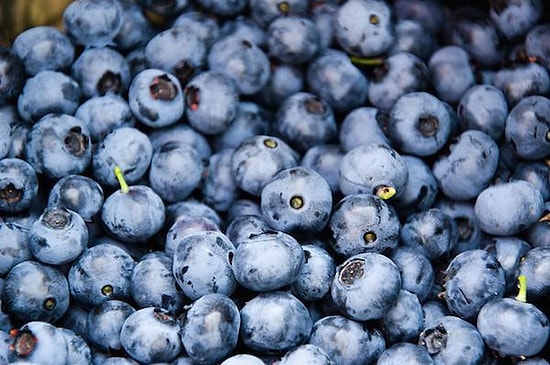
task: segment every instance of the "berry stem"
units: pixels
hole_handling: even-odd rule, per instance
[[[114,167],[114,173],[119,183],[121,192],[124,194],[128,193],[129,192],[129,188],[127,183],[125,179],[122,171],[120,167],[118,165]]]
[[[350,56],[350,61],[354,64],[365,66],[378,66],[383,64],[384,63],[384,59],[379,57],[375,58],[370,58],[355,56]]]
[[[384,200],[387,200],[391,198],[396,195],[396,190],[394,187],[388,186],[378,186],[375,190],[375,195]]]
[[[519,290],[518,294],[515,299],[521,302],[526,302],[527,300],[527,279],[525,275],[520,275],[518,278],[518,286]]]

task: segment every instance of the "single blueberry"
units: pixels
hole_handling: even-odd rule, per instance
[[[308,17],[289,16],[287,17],[280,17],[275,19],[269,24],[267,38],[267,44],[270,55],[285,63],[298,64],[307,62],[316,54],[319,49],[320,38],[319,31],[314,22]]]
[[[234,148],[224,148],[215,153],[210,156],[203,180],[200,188],[202,193],[204,202],[218,211],[222,212],[227,211],[233,202],[240,196],[240,192],[236,183],[232,168],[232,160]]]
[[[407,342],[400,342],[387,347],[377,360],[377,365],[397,365],[406,363],[412,365],[434,365],[435,363],[425,348],[413,343]]]
[[[153,150],[155,150],[162,145],[169,142],[182,142],[194,148],[199,153],[201,160],[206,161],[212,153],[212,149],[205,135],[195,130],[187,124],[177,123],[167,127],[155,129],[151,131],[147,134],[151,143]]]
[[[122,349],[120,334],[124,321],[137,310],[125,301],[115,300],[108,300],[97,305],[90,310],[87,319],[87,339],[94,347],[102,351],[117,351]]]
[[[451,312],[465,320],[475,320],[476,317],[483,305],[494,299],[503,297],[506,287],[505,272],[497,259],[497,257],[482,249],[471,249],[463,252],[455,256],[451,261],[444,272],[445,276],[444,281],[444,298]]]
[[[530,182],[540,190],[545,201],[550,200],[550,164],[547,164],[541,161],[525,161],[519,163],[515,167],[513,174],[511,178],[514,179],[525,180]]]
[[[336,268],[334,259],[329,252],[320,246],[313,243],[301,245],[304,252],[304,262],[301,271],[293,282],[291,286],[292,293],[302,301],[308,302],[323,299],[330,290],[331,281],[334,276]]]
[[[364,106],[356,108],[347,113],[344,118],[339,127],[339,142],[344,151],[348,152],[359,145],[367,143],[386,144],[390,147],[391,143],[386,135],[382,126],[383,124],[382,120],[386,117],[385,113],[381,111],[377,108]]]
[[[57,365],[66,364],[69,356],[68,346],[66,338],[61,329],[52,324],[38,320],[36,321],[30,321],[18,328],[13,329],[10,334],[12,338],[12,341],[8,357],[10,363],[17,364],[21,362],[25,365],[29,363],[34,364],[38,363],[52,365]]]
[[[119,30],[113,40],[115,47],[125,52],[130,52],[134,49],[145,46],[150,39],[155,35],[156,30],[143,10],[136,2],[119,1],[122,9],[121,18],[121,25]]]
[[[271,353],[280,354],[308,341],[314,323],[306,306],[290,293],[282,291],[270,291],[253,296],[240,310],[241,319],[240,338],[243,344],[249,349],[263,353]]]
[[[174,75],[157,68],[148,68],[142,71],[133,78],[128,91],[128,102],[130,109],[137,120],[147,126],[154,128],[166,127],[174,124],[182,118],[184,111],[183,92],[179,82]]]
[[[67,275],[71,297],[77,302],[86,307],[91,308],[101,303],[111,299],[126,300],[130,299],[130,284],[131,276],[135,263],[134,259],[123,249],[112,244],[106,243],[102,243],[86,249],[71,266]]]
[[[319,96],[338,112],[347,112],[355,108],[361,107],[367,101],[367,94],[370,86],[369,81],[359,68],[352,63],[346,53],[336,49],[331,48],[321,52],[307,64],[306,80],[310,91]]]
[[[521,260],[519,264],[517,274],[525,276],[527,281],[527,294],[531,300],[541,302],[547,301],[550,290],[549,270],[550,256],[550,247],[534,247],[529,250]]]
[[[264,361],[260,358],[256,356],[249,354],[236,354],[226,358],[225,360],[220,363],[220,365],[265,365]],[[186,363],[181,365],[187,365]],[[193,364],[188,364],[191,365]]]
[[[388,53],[407,52],[413,54],[425,62],[426,62],[437,47],[437,44],[434,35],[427,30],[420,20],[407,19],[398,17],[398,18],[395,24],[395,41],[392,47]],[[421,4],[422,2],[416,2],[408,0],[405,0],[400,3]],[[424,3],[433,4],[440,4],[433,1],[429,0]],[[398,11],[396,4],[394,2],[394,9],[397,13]]]
[[[270,23],[277,18],[290,15],[301,16],[306,15],[308,10],[308,2],[304,0],[290,0],[282,2],[278,0],[249,0],[250,16],[252,20],[264,28],[267,28]]]
[[[236,347],[238,339],[241,320],[239,309],[233,300],[224,294],[216,293],[206,294],[193,302],[188,308],[182,320],[181,339],[184,348],[192,360],[202,364],[209,363],[216,363],[226,358]]]
[[[82,365],[87,365],[91,363],[92,359],[91,351],[90,347],[84,338],[80,336],[70,329],[65,328],[61,327],[57,327],[65,339],[67,346],[67,364]]]
[[[29,260],[33,258],[29,245],[29,229],[26,227],[16,223],[5,222],[0,220],[0,242],[2,242],[2,246],[0,249],[0,276],[5,277],[14,266],[21,262]]]
[[[31,260],[27,260],[13,266],[5,278],[2,296],[2,304],[5,308],[7,313],[13,318],[23,322],[38,321],[42,321],[53,323],[60,319],[68,309],[70,297],[69,288],[66,277],[58,268],[35,261]]]
[[[374,362],[386,348],[386,342],[381,332],[377,329],[340,315],[330,315],[321,318],[314,323],[309,341],[309,343],[314,345],[324,350],[336,364],[345,364],[356,365]]]
[[[203,166],[199,154],[193,147],[181,142],[169,142],[156,149],[153,153],[148,174],[149,182],[151,187],[164,201],[171,202],[180,201],[186,198],[198,187],[203,175]]]
[[[502,90],[506,96],[509,105],[512,107],[520,103],[528,96],[542,96],[547,95],[550,90],[550,72],[543,66],[537,63],[530,63],[523,64],[519,64],[509,67],[500,68],[493,76],[490,83]]]
[[[38,192],[39,184],[37,175],[33,167],[29,163],[22,159],[16,158],[5,158],[0,160],[0,211],[8,213],[15,213],[27,210],[38,196]]]
[[[423,322],[424,314],[419,299],[415,294],[403,289],[399,292],[397,299],[387,312],[379,321],[379,327],[385,338],[388,344],[394,344],[400,342],[414,342],[424,327]]]
[[[407,291],[416,295],[418,299],[421,303],[425,302],[431,295],[435,280],[435,271],[433,265],[426,256],[414,248],[403,246],[399,246],[392,250],[389,257],[396,265],[400,271],[402,282],[402,289]]]
[[[187,297],[194,300],[208,293],[221,293],[229,296],[234,292],[237,286],[237,282],[231,266],[235,255],[235,247],[224,234],[218,231],[203,231],[181,237],[175,247],[172,270],[177,283]]]
[[[120,340],[123,348],[130,357],[141,363],[171,362],[180,354],[183,348],[180,336],[181,326],[177,320],[172,316],[154,307],[147,307],[138,310],[127,317],[123,324],[120,334]]]
[[[338,266],[331,287],[331,296],[338,309],[349,318],[358,321],[363,321],[383,318],[397,300],[399,293],[402,288],[402,279],[398,268],[392,260],[378,253],[369,252],[351,256]]]
[[[336,364],[328,354],[321,348],[315,345],[311,344],[303,344],[287,352],[281,359],[279,363],[281,365],[303,364],[332,365]]]
[[[113,40],[121,28],[122,22],[122,13],[123,9],[119,3],[108,0],[78,0],[70,3],[65,9],[62,16],[63,26],[66,31],[68,37],[76,44],[86,46],[101,47],[112,43]]]
[[[544,209],[544,202],[541,191],[528,181],[520,180],[505,182],[487,187],[476,197],[474,208],[476,218],[482,231],[489,234],[503,236],[516,234],[523,231],[540,218]]]
[[[255,94],[264,106],[275,108],[282,103],[284,99],[291,95],[304,90],[304,86],[306,81],[306,74],[304,69],[298,65],[281,63],[271,60],[271,72],[265,85]]]
[[[308,149],[303,155],[299,164],[303,167],[311,169],[320,174],[326,181],[328,183],[333,194],[337,193],[339,190],[339,180],[340,176],[339,171],[339,167],[344,153],[339,145],[335,144],[319,144]]]
[[[272,230],[262,216],[260,211],[258,214],[240,214],[232,218],[227,225],[224,232],[231,241],[237,247],[243,242],[257,235],[267,233]]]
[[[53,265],[61,265],[69,263],[76,259],[87,247],[89,234],[88,229],[84,220],[78,213],[61,207],[54,207],[50,208],[46,208],[40,217],[34,222],[29,231],[29,248],[35,258],[43,263]]]
[[[537,23],[541,16],[543,7],[543,2],[539,0],[523,0],[515,2],[499,1],[490,4],[489,16],[503,36],[508,39],[514,39],[524,35]]]
[[[185,214],[179,216],[169,228],[166,234],[164,245],[164,252],[170,257],[172,257],[177,246],[182,238],[188,235],[205,231],[220,231],[220,227],[211,219],[203,216],[191,214]]]
[[[60,71],[44,70],[27,79],[23,88],[17,99],[17,107],[20,117],[27,122],[35,123],[41,118],[51,113],[73,114],[79,105],[81,96],[81,87],[77,82],[77,80]]]
[[[509,236],[505,237],[491,237],[485,244],[484,249],[494,255],[504,270],[506,285],[505,294],[514,293],[517,291],[517,277],[520,263],[527,259],[527,255],[531,248],[531,246],[525,241],[513,236]],[[536,291],[536,284],[530,283],[528,290],[529,291],[533,290],[532,293]]]
[[[187,11],[182,13],[175,18],[172,24],[173,27],[184,27],[190,32],[198,36],[201,41],[203,41],[207,49],[211,46],[220,35],[220,28],[230,22],[231,20],[227,19],[221,25],[219,20],[207,13],[198,10],[188,9]]]
[[[204,134],[217,134],[225,131],[236,117],[238,112],[239,100],[238,86],[229,75],[218,70],[209,70],[201,73],[190,79],[184,88],[185,104],[185,111],[187,119],[191,127]]]
[[[22,60],[13,53],[9,47],[0,46],[0,104],[3,105],[8,102],[17,101],[18,98],[26,82],[26,78],[25,67]]]
[[[67,35],[57,28],[50,26],[34,26],[18,34],[14,40],[12,46],[12,51],[23,61],[27,75],[32,76],[43,70],[61,71],[65,71],[69,69],[75,57],[75,48],[69,39]]]

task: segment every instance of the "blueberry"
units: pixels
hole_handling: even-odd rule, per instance
[[[280,63],[273,60],[271,62],[271,72],[265,85],[258,91],[257,95],[262,104],[271,107],[276,107],[282,103],[284,99],[291,95],[304,90],[304,86],[306,81],[306,71],[299,65]]]
[[[423,328],[426,328],[436,321],[438,321],[445,316],[450,315],[447,305],[443,302],[438,300],[428,300],[422,304],[424,315],[424,324]]]
[[[105,186],[114,187],[118,186],[118,181],[113,171],[115,166],[119,166],[127,182],[131,184],[138,182],[146,173],[150,165],[153,153],[152,145],[149,139],[145,133],[138,129],[133,127],[121,127],[114,130],[105,136],[105,138],[95,146],[91,165],[94,177],[99,183]]]
[[[291,284],[297,277],[301,270],[304,263],[304,253],[301,246],[294,237],[282,232],[267,231],[254,235],[239,242],[232,260],[232,266],[233,272],[238,283],[242,286],[255,291],[262,292],[275,290]]]
[[[534,247],[550,247],[550,235],[548,235],[550,228],[550,201],[546,201],[544,207],[543,214],[541,218],[526,229],[525,234],[525,239]]]
[[[22,60],[13,53],[10,48],[0,46],[0,74],[1,78],[0,83],[0,104],[2,105],[12,101],[17,100],[26,82],[26,78],[25,67]]]
[[[67,344],[67,348],[68,352],[67,357],[67,363],[78,365],[85,365],[90,364],[92,356],[90,347],[84,338],[78,335],[73,331],[69,329],[61,327],[58,327],[58,329],[62,334]]]
[[[26,322],[33,321],[44,321],[53,323],[62,317],[69,307],[69,288],[67,280],[61,271],[55,267],[31,260],[26,260],[14,266],[5,277],[4,286],[2,294],[2,305],[6,307],[6,312],[15,319]]]
[[[394,8],[397,18],[411,20],[418,22],[427,32],[435,35],[437,33],[441,30],[445,23],[446,19],[444,4],[431,0],[397,0],[394,5]]]
[[[310,90],[328,103],[335,110],[339,112],[346,112],[362,106],[366,101],[369,88],[369,81],[366,77],[350,60],[346,53],[336,49],[330,49],[324,50],[307,64],[306,82]]]
[[[275,117],[275,128],[282,138],[297,150],[304,151],[318,144],[329,143],[333,141],[337,135],[337,128],[335,118],[332,107],[324,100],[315,94],[308,92],[298,92],[287,97],[277,109]]]
[[[119,3],[108,0],[78,0],[68,4],[63,13],[63,26],[69,38],[78,45],[100,47],[111,44],[121,27],[122,23],[122,13],[123,9]]]
[[[493,85],[474,85],[463,94],[457,107],[457,112],[460,117],[459,121],[463,130],[473,129],[480,130],[488,134],[497,142],[504,133],[504,129],[508,112],[508,107],[506,97],[502,91]]]
[[[143,242],[152,237],[162,229],[165,222],[165,206],[160,196],[150,187],[146,185],[132,185],[134,186],[119,189],[106,198],[101,211],[101,220],[107,231],[118,239],[124,242]]]
[[[208,293],[219,293],[229,295],[233,293],[237,286],[237,282],[233,273],[231,265],[235,254],[235,247],[223,233],[216,231],[203,231],[181,237],[175,247],[172,270],[177,283],[187,297],[194,300]]]
[[[182,12],[189,4],[189,0],[169,0],[165,1],[147,0],[136,0],[136,3],[142,7],[143,9],[151,12],[156,15],[167,16],[176,16]]]
[[[366,252],[372,252],[385,253],[392,248],[396,247],[399,241],[401,225],[396,212],[393,207],[377,196],[370,194],[350,194],[339,201],[332,211],[329,223],[329,227],[332,233],[331,248],[339,254],[346,257]]]
[[[271,129],[271,116],[268,110],[259,104],[248,101],[239,101],[237,108],[237,113],[225,130],[214,137],[213,145],[217,151],[226,148],[237,148],[243,141],[256,135],[269,133]]]
[[[202,181],[201,188],[204,202],[218,211],[227,211],[233,202],[238,198],[240,193],[234,178],[232,167],[233,148],[224,148],[211,155],[208,162],[208,166],[205,171],[205,176]]]
[[[525,37],[525,50],[528,55],[534,56],[541,62],[548,67],[550,64],[550,52],[547,47],[544,46],[548,41],[550,33],[550,26],[547,24],[539,24],[532,27]]]
[[[490,234],[503,236],[516,234],[524,230],[537,221],[542,214],[544,207],[544,202],[541,191],[529,182],[522,180],[517,180],[487,187],[476,197],[474,209],[476,218],[482,231]]]
[[[23,88],[17,99],[17,107],[19,114],[23,120],[34,123],[49,113],[54,113],[73,114],[79,105],[81,94],[81,87],[75,79],[59,71],[44,70],[27,79]]]
[[[509,355],[523,357],[533,356],[539,353],[545,345],[549,337],[550,329],[549,321],[546,315],[538,308],[534,305],[514,298],[507,297],[493,300],[484,305],[481,309],[477,318],[477,327],[487,346],[489,348],[503,355]]]
[[[402,289],[416,295],[421,303],[430,297],[435,280],[435,270],[428,258],[423,254],[414,248],[403,246],[399,246],[392,250],[389,257],[396,265],[400,271],[402,282]]]
[[[43,70],[61,71],[65,71],[69,69],[75,57],[75,48],[65,33],[55,27],[49,26],[34,26],[23,31],[13,40],[12,51],[23,61],[27,75],[32,76]]]
[[[403,191],[408,179],[408,169],[401,155],[392,148],[385,144],[365,143],[356,147],[344,154],[340,167],[340,178],[339,183],[341,192],[345,195],[358,194],[373,194],[385,200],[399,197]]]
[[[349,256],[337,269],[331,285],[331,297],[340,311],[350,318],[359,321],[378,319],[382,318],[395,303],[402,288],[402,282],[398,267],[389,258],[378,253],[370,252]]]
[[[294,364],[315,365],[313,364],[322,365],[334,365],[335,363],[327,353],[321,348],[315,345],[311,344],[303,344],[289,351],[281,358],[280,365],[290,365]]]
[[[369,143],[383,144],[392,145],[385,133],[379,121],[384,118],[384,113],[377,108],[364,106],[356,108],[347,113],[344,118],[339,127],[339,142],[344,151],[348,152],[359,145]]]
[[[322,3],[317,3],[310,5],[310,16],[317,28],[319,33],[319,49],[322,50],[333,47],[335,42],[334,29],[335,15],[338,9],[338,2],[324,2]]]
[[[236,35],[242,38],[250,40],[253,43],[264,49],[267,44],[267,30],[262,26],[250,17],[241,14],[232,19],[226,19],[220,26],[219,33],[219,37],[222,37],[230,35]]]
[[[154,150],[168,142],[182,142],[194,148],[199,154],[202,161],[207,160],[212,153],[212,149],[205,135],[195,130],[186,124],[177,123],[167,127],[155,129],[147,134]]]
[[[426,92],[411,92],[400,97],[393,105],[390,112],[389,130],[390,140],[404,152],[421,157],[433,155],[443,147],[449,138],[451,131],[451,119],[447,110],[441,100],[433,95]]]
[[[76,212],[59,207],[55,207],[45,209],[42,215],[34,222],[29,231],[29,248],[35,258],[44,264],[61,265],[69,263],[76,259],[84,250],[88,244],[89,233],[84,219]]]
[[[228,35],[217,40],[211,47],[207,57],[207,64],[210,70],[225,73],[235,81],[238,91],[243,95],[250,95],[259,91],[266,83],[270,74],[270,62],[265,52],[258,46],[249,40],[237,35]]]
[[[132,298],[139,308],[150,306],[162,308],[171,313],[179,313],[183,305],[184,295],[179,289],[172,273],[173,260],[169,255],[162,252],[152,252],[140,258],[133,270],[130,282],[130,293]]]
[[[344,364],[357,365],[371,363],[378,359],[381,354],[386,348],[386,343],[382,334],[378,329],[366,326],[361,323],[339,315],[330,315],[319,319],[314,323],[309,341],[309,343],[314,345],[324,350],[332,359],[337,364]]]
[[[475,130],[467,130],[459,135],[455,143],[451,144],[449,154],[441,156],[433,165],[433,173],[439,184],[441,190],[448,198],[459,200],[469,200],[478,196],[480,192],[486,188],[494,176],[498,166],[499,158],[499,148],[495,141],[487,134],[481,131]]]
[[[283,353],[305,342],[309,339],[313,324],[310,314],[306,306],[290,293],[282,291],[270,291],[253,296],[240,310],[241,319],[240,336],[242,343],[248,348],[263,353]]]
[[[470,323],[456,316],[449,315],[441,318],[437,321],[433,322],[423,329],[419,336],[418,344],[427,349],[428,352],[436,364],[472,364],[479,363],[483,356],[485,349],[484,341],[476,327]]]
[[[320,174],[326,181],[328,183],[333,194],[339,191],[339,166],[344,153],[339,145],[335,144],[321,144],[312,147],[305,152],[300,162],[300,165],[313,170]]]
[[[261,203],[262,215],[268,224],[274,229],[290,233],[299,232],[318,232],[324,229],[328,222],[332,206],[332,195],[330,187],[326,181],[320,174],[309,168],[299,166],[282,170],[275,175],[269,183],[264,186],[261,193]]]
[[[408,178],[402,193],[395,201],[395,206],[400,216],[404,217],[408,214],[428,209],[433,206],[440,191],[440,187],[431,167],[423,160],[417,156],[409,155],[401,155],[407,167],[408,173]]]
[[[119,1],[122,9],[121,20],[121,25],[119,30],[113,40],[116,48],[125,51],[130,52],[134,49],[145,46],[148,41],[155,35],[155,27],[150,23],[148,18],[141,7],[135,2]]]
[[[512,237],[492,237],[487,243],[485,249],[493,255],[495,256],[503,269],[505,274],[506,288],[505,293],[515,292],[517,285],[516,278],[519,266],[527,257],[526,256],[531,248],[531,246],[526,242],[516,237],[510,236]],[[532,283],[530,283],[528,290],[532,289],[533,287]]]
[[[401,240],[404,245],[418,250],[426,256],[433,262],[449,254],[456,244],[458,239],[458,231],[456,223],[451,217],[438,208],[430,208],[430,209],[411,214],[406,219],[402,227],[401,234]]]
[[[103,189],[99,183],[89,177],[81,175],[67,175],[56,182],[49,192],[47,206],[51,208],[55,207],[64,208],[75,212],[84,219],[85,223],[90,223],[96,219],[98,214],[101,210],[104,200],[104,196]]]
[[[498,69],[491,79],[492,84],[502,90],[506,96],[508,102],[512,107],[521,102],[528,96],[538,96],[546,95],[550,90],[550,72],[543,66],[536,63],[529,63],[525,64],[519,64],[511,67]]]
[[[87,337],[89,342],[96,348],[102,351],[116,351],[122,348],[120,337],[120,333],[124,322],[136,309],[126,302],[118,300],[108,300],[97,305],[90,310],[87,319]]]
[[[368,90],[368,99],[372,105],[383,110],[390,110],[394,103],[402,96],[410,92],[425,91],[429,83],[429,71],[427,65],[418,57],[411,53],[405,52],[396,52],[382,61],[381,65],[376,66],[373,71]]]
[[[476,316],[483,305],[492,300],[503,296],[506,288],[505,274],[504,270],[495,256],[482,249],[471,249],[463,252],[455,256],[448,265],[445,271],[444,286],[445,290],[444,295],[447,304],[451,312],[463,319],[468,320],[475,320]]]
[[[193,302],[186,311],[182,320],[181,339],[186,352],[195,362],[203,364],[208,363],[216,363],[226,358],[235,348],[237,344],[241,319],[238,307],[232,299],[223,294],[215,293],[204,295]]]
[[[16,158],[5,158],[0,160],[0,211],[8,213],[15,213],[27,210],[38,195],[39,182],[35,170],[29,163],[22,159]]]
[[[154,151],[152,157],[148,175],[151,188],[165,201],[170,202],[181,201],[188,197],[199,185],[201,181],[203,172],[203,167],[198,152],[192,147],[184,143],[178,142],[168,142]]]
[[[475,84],[475,77],[473,69],[470,63],[470,56],[463,48],[453,45],[449,45],[438,49],[431,56],[428,62],[428,66],[431,76],[432,85],[436,91],[436,95],[442,100],[452,104],[458,103],[463,95],[469,88]]]
[[[180,336],[181,327],[178,321],[173,317],[153,307],[147,307],[138,310],[130,315],[124,322],[120,334],[120,340],[123,348],[132,358],[141,363],[169,362],[175,359],[179,355],[183,348]]]
[[[232,203],[227,212],[226,218],[226,222],[228,222],[228,225],[236,218],[240,216],[247,215],[251,215],[261,217],[261,207],[258,201],[243,197],[236,200]]]
[[[164,252],[172,257],[175,250],[181,239],[185,236],[195,233],[206,231],[220,231],[220,227],[211,219],[203,216],[191,214],[185,214],[179,216],[169,228],[166,234],[164,245]]]
[[[319,44],[320,40],[319,31],[314,22],[309,17],[290,16],[286,17],[280,17],[273,20],[269,25],[267,43],[270,55],[285,63],[298,64],[307,62],[316,54],[319,49]]]
[[[330,290],[330,284],[335,272],[335,261],[328,251],[323,248],[312,243],[302,245],[304,256],[304,262],[300,272],[292,283],[291,287],[292,293],[302,301],[308,302],[323,299]]]
[[[201,73],[189,80],[184,89],[185,103],[185,113],[190,126],[204,134],[213,134],[220,133],[226,130],[237,115],[239,98],[238,86],[229,75],[218,70],[209,70]]]
[[[377,361],[377,365],[399,365],[405,363],[413,365],[431,365],[435,364],[433,359],[430,356],[426,349],[413,343],[407,342],[399,342],[390,346],[381,354]]]
[[[218,227],[222,225],[222,220],[218,212],[203,202],[192,198],[186,199],[188,200],[173,203],[167,206],[166,209],[167,224],[170,225],[175,224],[173,223],[181,217],[190,215],[203,217],[208,219],[218,226]]]
[[[120,127],[133,127],[135,124],[135,119],[126,100],[118,94],[107,94],[106,95],[93,97],[80,104],[76,110],[74,116],[87,124],[92,142],[97,143],[104,139],[105,136],[113,130]]]
[[[68,279],[71,298],[82,305],[90,308],[111,299],[126,300],[130,298],[130,282],[133,269],[135,265],[134,259],[123,249],[112,244],[102,243],[86,249],[76,261],[72,264],[68,273]]]
[[[19,328],[15,329],[10,333],[13,341],[10,347],[9,358],[9,362],[15,364],[21,361],[25,364],[31,364],[58,365],[66,364],[68,359],[68,347],[66,339],[61,329],[49,323],[37,320],[39,321],[30,321]]]
[[[13,136],[13,126],[17,124],[14,117],[13,122],[8,113],[5,114],[0,112],[0,159],[7,157],[14,157],[10,155],[12,147],[14,143]]]
[[[374,0],[353,0],[340,5],[336,15],[334,26],[337,43],[348,53],[362,57],[371,57],[378,56],[389,50],[395,40],[394,35],[394,23],[391,14],[392,10],[388,3]]]
[[[26,227],[16,223],[0,221],[0,242],[2,242],[2,248],[0,248],[0,275],[3,277],[17,264],[24,261],[31,260],[33,256],[29,247],[29,229]]]
[[[242,190],[255,196],[260,196],[263,187],[272,179],[275,174],[284,169],[296,166],[298,166],[299,154],[282,139],[274,136],[266,135],[256,135],[245,140],[235,149],[232,159],[232,170],[238,187]]]
[[[208,49],[220,35],[220,29],[221,25],[218,19],[214,18],[210,14],[200,11],[189,9],[189,10],[177,16],[174,20],[172,24],[173,27],[183,27],[188,29],[192,33],[199,37],[200,40],[204,42],[205,45]],[[230,21],[226,20],[223,24],[223,26]]]
[[[399,342],[411,342],[417,339],[423,327],[423,320],[424,316],[420,302],[416,294],[401,289],[397,299],[387,312],[379,321],[380,329],[384,337],[388,344],[393,344]]]
[[[174,75],[157,68],[149,68],[142,71],[133,78],[128,91],[128,102],[130,109],[136,118],[142,123],[150,127],[155,128],[165,127],[173,124],[180,120],[184,113],[183,96],[183,92],[179,82]]]
[[[530,1],[522,0],[517,2],[499,1],[491,3],[489,14],[490,17],[500,32],[508,39],[512,39],[520,37],[526,34],[538,21],[542,13],[543,7],[543,2],[539,0]]]
[[[529,250],[521,260],[518,267],[518,274],[526,276],[527,284],[527,294],[531,300],[547,300],[550,292],[550,285],[548,265],[550,261],[550,248],[546,247],[536,247]]]
[[[511,110],[506,119],[505,132],[505,139],[511,144],[514,151],[518,156],[524,159],[533,160],[546,157],[550,155],[550,119],[547,117],[550,112],[550,99],[543,96],[528,96],[523,99],[516,105]]]

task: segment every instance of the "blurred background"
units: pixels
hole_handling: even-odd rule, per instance
[[[61,28],[61,18],[64,8],[73,0],[0,0],[0,45],[5,46],[10,46],[15,36],[28,27],[36,25],[51,25]]]

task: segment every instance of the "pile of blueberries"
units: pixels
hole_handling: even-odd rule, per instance
[[[549,364],[550,341],[550,8],[545,0],[440,1],[432,0],[73,0],[63,12],[63,27],[35,26],[20,33],[9,47],[0,47],[0,364],[75,365],[169,364],[278,365],[379,364]]]

